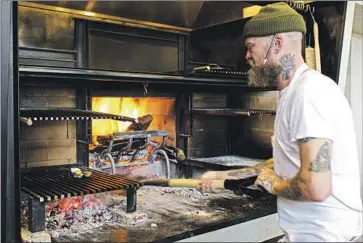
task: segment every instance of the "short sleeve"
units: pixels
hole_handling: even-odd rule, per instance
[[[309,94],[302,95],[295,99],[295,104],[292,104],[292,107],[290,121],[290,134],[291,142],[295,142],[296,140],[308,137],[324,138],[326,139],[333,140],[333,116],[334,112],[333,110],[334,104],[332,97],[326,89],[325,92],[313,92]]]

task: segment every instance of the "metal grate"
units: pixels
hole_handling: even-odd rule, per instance
[[[60,167],[52,168],[54,167],[38,168],[38,170],[25,173],[21,176],[21,189],[35,200],[42,202],[47,201],[51,201],[68,197],[78,196],[95,193],[141,187],[141,185],[138,181],[131,180],[119,175],[112,175],[85,167],[81,166],[77,166],[82,172],[91,171],[92,175],[89,177],[75,178],[71,171],[71,167]]]

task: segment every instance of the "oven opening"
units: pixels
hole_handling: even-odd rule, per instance
[[[115,174],[130,175],[135,177],[152,178],[163,178],[170,177],[170,160],[176,159],[177,148],[176,147],[176,114],[175,110],[176,98],[160,97],[104,97],[92,97],[91,102],[92,111],[100,112],[122,116],[124,118],[119,120],[103,119],[92,121],[91,130],[91,143],[89,146],[89,167]]]

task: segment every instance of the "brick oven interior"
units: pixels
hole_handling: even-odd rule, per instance
[[[144,2],[138,13],[132,10],[133,2],[123,6],[125,15],[120,19],[111,7],[112,2],[104,2],[110,8],[98,19],[84,13],[84,6],[79,2],[23,2],[18,5],[19,83],[19,115],[22,119],[19,125],[19,164],[21,175],[56,168],[93,168],[92,151],[98,146],[95,142],[98,135],[110,135],[126,131],[118,119],[106,119],[95,113],[91,115],[67,115],[66,110],[100,112],[135,119],[145,115],[153,115],[153,121],[147,130],[167,130],[166,145],[183,152],[186,158],[182,161],[171,159],[168,177],[198,179],[203,172],[210,170],[223,170],[252,165],[272,157],[271,137],[273,133],[275,113],[278,101],[278,93],[274,87],[262,88],[247,86],[248,66],[245,62],[242,29],[249,16],[241,17],[240,10],[255,5],[250,2],[191,2],[185,5],[171,2],[167,4],[174,12],[174,18],[164,16],[166,6]],[[111,165],[101,171],[110,174],[117,172],[121,176],[130,176],[133,185],[125,184],[111,197],[125,197],[123,207],[129,213],[140,212],[139,217],[145,216],[142,212],[150,201],[155,200],[155,205],[170,197],[170,202],[188,194],[189,199],[197,196],[195,189],[191,195],[182,191],[145,191],[136,180],[132,170],[137,171],[138,165],[130,166],[116,162],[117,168],[114,172]],[[51,230],[43,225],[51,216],[43,217],[55,199],[54,195],[45,208],[43,202],[28,199],[27,187],[35,177],[47,185],[46,176],[22,176],[22,203],[33,211],[21,228],[31,227],[30,231],[37,232]],[[167,221],[188,222],[179,229],[150,234],[149,229],[126,227],[129,241],[166,239],[174,234],[182,238],[182,229],[187,232],[191,221],[200,221],[196,217],[179,219],[164,218],[171,213],[158,211],[158,217],[152,217],[156,224],[164,225]],[[272,214],[275,209],[273,198],[265,194],[260,199],[245,199],[243,204],[233,201],[214,201],[207,204],[227,210],[237,210],[249,215],[256,210],[262,215]],[[52,241],[103,239],[115,240],[115,235],[122,240],[120,227],[110,235],[106,228],[92,234],[70,235],[65,230],[62,237],[52,235]],[[336,36],[335,42],[322,47],[324,70],[337,70],[331,59],[340,58],[338,54],[331,51],[342,41]],[[155,177],[166,178],[165,159],[160,158],[160,171],[156,174],[152,163],[148,163],[140,173],[155,173]],[[323,16],[331,11],[329,5],[317,4],[316,18],[322,26],[326,25]],[[41,185],[32,192],[33,196],[45,188],[45,202],[48,194],[62,189],[59,185],[52,188]],[[89,0],[86,5],[87,11],[101,14],[103,8]],[[213,216],[223,222],[241,217],[233,214]],[[211,217],[203,223],[195,223],[194,227],[214,227]],[[337,3],[332,14],[343,15],[343,4]],[[44,115],[47,109],[62,110],[62,115]],[[189,14],[182,17],[176,6],[189,9]],[[97,186],[89,186],[87,194],[97,194]],[[128,103],[134,108],[126,113],[123,104]],[[136,198],[143,202],[140,210],[136,209]],[[98,182],[105,186],[113,183],[107,180]],[[90,204],[95,202],[93,196],[87,196]],[[153,9],[155,15],[148,15],[147,9]],[[192,210],[185,206],[177,212]],[[176,207],[175,201],[164,207]],[[61,170],[44,175],[61,174]],[[322,34],[322,40],[330,37]],[[338,74],[328,71],[332,77]],[[304,18],[308,21],[309,16],[305,13]],[[161,138],[155,140],[160,145]],[[215,9],[225,10],[217,13]],[[162,24],[157,22],[157,15]],[[252,220],[256,215],[245,220]]]
[[[273,130],[274,116],[261,114],[242,119],[235,121],[233,130],[240,134],[230,134],[228,127],[228,123],[231,119],[224,117],[214,117],[211,119],[207,116],[197,116],[193,118],[192,131],[193,136],[188,138],[188,146],[187,151],[188,157],[193,158],[215,157],[230,154],[257,158],[261,159],[271,156],[271,147],[270,143]],[[20,125],[20,141],[21,167],[24,168],[69,164],[73,164],[77,163],[77,142],[76,121],[57,121],[53,122],[45,121],[36,121],[31,127],[24,124]],[[65,87],[29,86],[21,89],[20,96],[20,106],[24,108],[36,108],[59,107],[76,108],[76,90],[71,88]],[[240,102],[240,109],[253,109],[272,110],[276,109],[277,97],[275,91],[266,91],[262,92],[247,92],[242,95]],[[220,109],[227,108],[227,95],[222,93],[215,93],[197,92],[192,94],[192,99],[193,107],[198,108],[216,108]],[[238,141],[239,148],[232,146],[231,141],[233,135],[237,136],[242,133],[242,139]]]

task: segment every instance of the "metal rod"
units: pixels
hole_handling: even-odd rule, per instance
[[[28,125],[29,126],[31,126],[33,123],[31,119],[32,118],[19,117],[19,121],[20,121]]]

